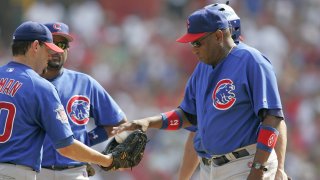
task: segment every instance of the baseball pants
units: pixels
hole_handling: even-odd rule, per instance
[[[86,170],[86,166],[84,165],[79,167],[62,170],[54,170],[43,168],[42,168],[40,172],[37,176],[37,180],[89,180],[89,178]]]
[[[200,180],[246,180],[250,172],[251,168],[249,166],[253,161],[255,153],[250,153],[250,155],[240,158],[232,160],[229,162],[223,165],[219,166],[215,164],[212,161],[210,165],[206,164],[202,161],[201,160],[200,167]],[[277,160],[277,156],[274,150],[273,150],[266,164],[268,171],[264,173],[264,180],[274,180],[277,170],[278,161]],[[254,150],[250,149],[251,152],[256,151],[254,146]]]
[[[0,163],[0,180],[36,180],[36,171],[29,167],[21,165],[10,164],[4,163]]]

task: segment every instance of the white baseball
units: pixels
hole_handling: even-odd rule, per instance
[[[131,132],[132,131],[124,131],[120,133],[115,135],[115,139],[118,143],[122,143],[127,137]]]

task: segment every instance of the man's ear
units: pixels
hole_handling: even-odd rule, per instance
[[[40,44],[38,40],[36,40],[31,43],[31,47],[33,51],[38,51],[39,47],[40,49]]]
[[[219,30],[217,30],[215,34],[216,40],[218,41],[222,41],[224,37],[223,31]]]

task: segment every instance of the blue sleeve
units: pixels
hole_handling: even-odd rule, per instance
[[[249,81],[249,90],[252,101],[254,108],[256,114],[258,115],[259,111],[264,108],[267,109],[282,109],[280,97],[278,89],[277,80],[272,66],[268,59],[258,52],[254,53],[253,52],[249,58],[253,58],[247,62],[249,62],[247,69]]]
[[[196,132],[198,130],[197,126],[188,126],[190,127],[186,127],[185,129],[192,132]]]
[[[73,134],[70,127],[67,116],[58,96],[57,92],[53,85],[48,82],[47,84],[43,83],[42,86],[38,87],[37,97],[40,106],[38,111],[40,117],[38,118],[40,124],[45,130],[48,135],[52,141],[55,148],[59,147],[59,148],[67,146],[73,143],[71,140]]]
[[[73,136],[70,136],[66,138],[61,140],[56,141],[55,145],[53,146],[57,149],[62,148],[70,145],[73,144],[74,140]]]
[[[197,114],[196,109],[196,73],[199,66],[200,65],[198,65],[193,73],[190,77],[186,85],[185,91],[184,98],[180,105],[180,108],[184,111],[188,113],[196,115]]]
[[[263,120],[267,115],[271,115],[277,117],[281,119],[284,119],[284,115],[282,110],[280,109],[261,109],[259,112],[259,117]]]
[[[125,114],[119,106],[103,87],[95,80],[92,78],[90,78],[92,82],[92,93],[90,98],[91,104],[90,113],[92,118],[93,117],[95,121],[96,126],[97,125],[115,125],[125,118]]]
[[[108,135],[105,130],[104,127],[100,126],[98,126],[89,132],[88,133],[89,141],[89,145],[92,146],[93,146],[102,142],[103,142],[108,139]]]

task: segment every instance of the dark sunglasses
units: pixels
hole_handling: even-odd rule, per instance
[[[68,48],[69,48],[69,43],[67,42],[55,42],[57,43],[53,43],[62,49],[64,50]]]
[[[194,41],[190,43],[193,47],[198,48],[202,45],[200,41],[204,40],[206,38],[215,32],[211,32],[209,33],[208,33],[204,36],[195,41]]]

